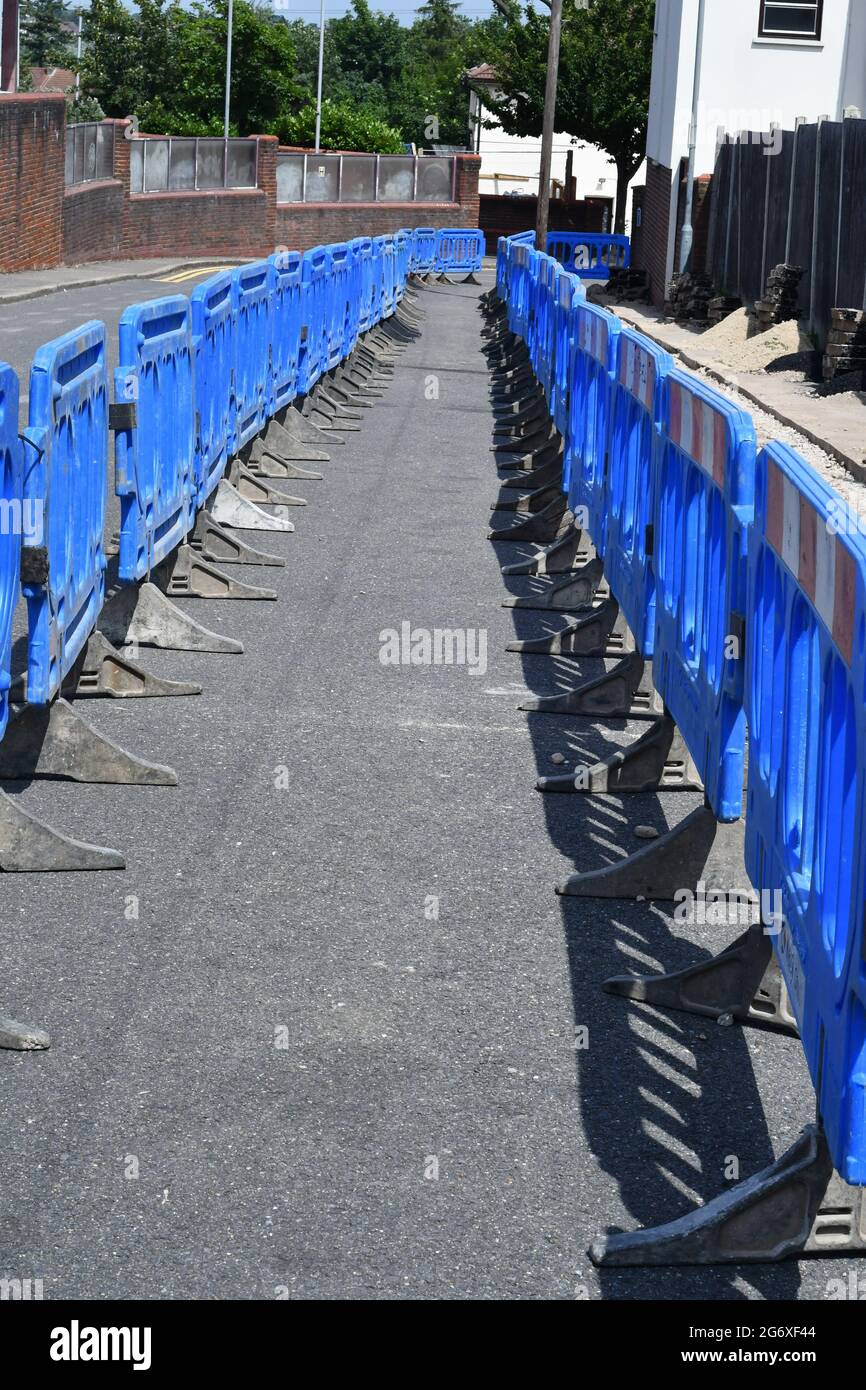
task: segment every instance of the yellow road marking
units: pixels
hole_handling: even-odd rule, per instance
[[[156,277],[159,283],[179,283],[203,275],[209,275],[233,269],[233,266],[223,265],[215,265],[211,266],[201,266],[176,272],[164,277]]]

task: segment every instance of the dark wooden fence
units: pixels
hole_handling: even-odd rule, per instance
[[[727,137],[719,147],[713,179],[707,266],[718,292],[739,295],[745,304],[762,298],[767,276],[775,265],[785,262],[804,268],[800,289],[800,316],[823,345],[833,307],[866,308],[866,119],[849,119],[798,125],[797,130],[766,133],[747,132]]]

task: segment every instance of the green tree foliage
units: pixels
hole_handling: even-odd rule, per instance
[[[321,118],[321,148],[350,151],[365,151],[383,153],[403,153],[404,147],[401,133],[363,109],[323,100]],[[315,103],[310,103],[295,114],[285,116],[275,123],[273,130],[282,144],[310,148],[314,146],[316,117]]]
[[[154,133],[191,134],[222,133],[227,17],[227,0],[198,0],[187,10],[175,0],[138,0],[138,13],[127,11],[120,0],[94,0],[85,22],[86,47],[81,80],[87,93],[97,98],[109,116],[137,115],[141,129]],[[232,130],[241,134],[264,133],[285,110],[300,105],[304,93],[294,79],[295,52],[289,28],[264,7],[238,0],[234,3],[231,103]]]
[[[22,66],[67,66],[75,59],[75,40],[71,27],[75,20],[61,0],[23,0],[20,10],[20,45]]]
[[[609,153],[617,168],[616,230],[623,230],[628,183],[639,167],[644,155],[651,71],[655,0],[595,0],[588,8],[564,7],[555,130],[601,147]],[[494,0],[504,22],[489,61],[494,63],[503,100],[491,104],[504,129],[511,134],[539,136],[541,132],[548,39],[549,16],[515,0]]]

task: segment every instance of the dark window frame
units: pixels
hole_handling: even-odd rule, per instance
[[[808,0],[801,0],[805,8],[814,8],[816,15],[816,25],[814,33],[807,33],[791,30],[768,29],[766,23],[766,10],[777,5],[783,5],[792,0],[759,0],[759,14],[758,37],[762,38],[775,39],[786,42],[821,42],[824,0],[817,0],[814,5]]]

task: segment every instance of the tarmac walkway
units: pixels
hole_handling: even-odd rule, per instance
[[[725,1188],[734,1156],[744,1177],[784,1149],[812,1117],[813,1095],[798,1041],[627,1004],[600,991],[601,979],[624,968],[675,968],[723,946],[737,931],[680,924],[656,905],[556,899],[555,881],[635,848],[634,827],[683,817],[697,796],[541,797],[533,784],[642,731],[516,711],[524,692],[551,693],[600,664],[506,654],[507,641],[560,626],[563,620],[500,606],[507,593],[529,592],[535,580],[503,580],[499,566],[521,552],[485,539],[497,483],[477,287],[437,284],[419,292],[426,327],[400,360],[392,385],[313,481],[290,486],[311,504],[292,511],[296,534],[248,538],[286,556],[287,568],[238,574],[278,589],[278,603],[180,601],[207,626],[244,638],[244,656],[142,653],[150,671],[203,683],[199,698],[87,702],[85,716],[134,752],[177,768],[178,788],[4,784],[59,829],[127,852],[127,871],[94,875],[6,875],[1,882],[4,968],[0,1009],[48,1028],[54,1041],[49,1053],[0,1053],[4,1117],[0,1274],[44,1279],[45,1298],[821,1298],[840,1267],[827,1262],[720,1270],[594,1271],[585,1252],[598,1231],[668,1220]],[[389,629],[402,636],[404,622],[416,630],[455,629],[486,636],[486,665],[382,664]]]

